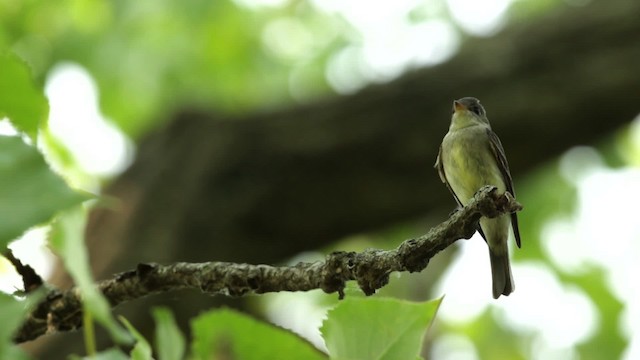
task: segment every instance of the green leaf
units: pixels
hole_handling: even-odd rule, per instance
[[[155,346],[160,360],[178,360],[182,359],[185,351],[185,340],[183,335],[176,324],[173,316],[170,310],[165,308],[155,308],[152,312],[156,323],[155,340]]]
[[[148,342],[133,326],[127,319],[122,316],[119,316],[118,319],[123,323],[125,327],[133,336],[136,342],[130,354],[132,360],[153,360],[151,347]]]
[[[51,247],[61,258],[65,266],[82,294],[84,311],[88,311],[92,314],[94,319],[107,329],[115,342],[124,344],[132,342],[132,338],[125,329],[118,324],[112,315],[108,302],[95,286],[91,274],[83,236],[86,218],[83,208],[79,207],[62,214],[52,226],[50,242]]]
[[[28,313],[34,305],[38,303],[45,293],[38,291],[29,295],[25,301],[20,301],[10,295],[0,292],[0,324],[3,324],[0,327],[0,359],[29,359],[30,357],[23,353],[21,349],[12,343],[12,338],[15,332],[22,323]]]
[[[125,354],[119,349],[115,348],[111,348],[96,354],[94,356],[82,357],[75,355],[70,356],[69,359],[74,360],[129,360],[129,357]]]
[[[47,100],[43,92],[41,87],[36,85],[31,77],[31,72],[27,64],[13,54],[5,53],[0,53],[0,118],[7,116],[16,128],[24,132],[35,142],[39,126],[46,121],[49,109]]]
[[[437,311],[442,299],[434,300],[422,303],[417,303],[388,298],[366,298],[362,299],[347,299],[341,302],[333,309],[328,312],[328,318],[324,321],[321,331],[332,359],[350,360],[363,359],[369,360],[380,359],[417,359],[419,355],[424,336]]]
[[[310,344],[294,334],[278,327],[258,321],[242,313],[229,309],[221,309],[208,312],[199,316],[191,322],[193,337],[193,354],[195,359],[212,359],[225,358],[249,360],[261,360],[294,358],[308,360],[327,359],[326,355],[322,353]]]
[[[24,143],[20,137],[14,137],[0,136],[0,248],[4,248],[8,242],[16,238],[29,228],[47,221],[58,211],[66,209],[87,199],[88,197],[72,191],[61,178],[51,171],[41,154],[34,148]]]

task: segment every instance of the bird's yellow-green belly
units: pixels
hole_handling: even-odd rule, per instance
[[[493,157],[493,154],[488,147],[477,146],[461,139],[457,139],[457,141],[453,141],[448,144],[443,164],[446,177],[452,189],[463,204],[467,204],[476,192],[482,187],[486,185],[492,185],[498,187],[500,192],[504,192],[506,188],[496,161]]]

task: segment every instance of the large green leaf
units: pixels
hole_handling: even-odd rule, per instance
[[[428,302],[417,303],[388,298],[353,298],[342,301],[333,309],[329,311],[328,318],[324,321],[321,331],[332,359],[351,360],[361,359],[365,360],[386,359],[416,359],[419,355],[424,335],[436,313],[442,299],[433,300]]]
[[[228,309],[222,309],[205,313],[192,321],[192,329],[194,337],[193,346],[193,354],[195,359],[215,359],[224,358],[248,360],[256,360],[303,359],[307,360],[326,359],[325,355],[308,343],[294,334],[278,327],[261,322],[239,312]]]
[[[185,341],[184,336],[178,327],[172,314],[169,309],[163,308],[155,308],[152,313],[156,323],[155,336],[155,342],[159,360],[182,360],[185,350]]]
[[[129,333],[114,319],[107,301],[95,286],[91,275],[87,252],[85,247],[83,234],[86,221],[86,215],[81,207],[62,214],[52,226],[50,244],[52,248],[62,259],[66,268],[79,288],[82,295],[84,311],[89,311],[97,321],[109,331],[113,339],[119,343],[129,343],[133,340]]]
[[[9,241],[13,240],[29,228],[47,221],[58,211],[71,207],[88,198],[71,190],[62,179],[49,168],[41,154],[34,148],[24,143],[20,137],[14,137],[0,136],[0,248],[4,248]]]
[[[42,88],[36,85],[31,77],[30,70],[26,63],[13,54],[0,52],[0,118],[7,116],[16,128],[22,131],[28,135],[35,141],[38,129],[48,116],[48,103],[43,93]]]
[[[21,351],[18,347],[13,345],[12,340],[13,335],[24,319],[28,311],[42,298],[43,292],[36,292],[29,295],[26,301],[19,301],[14,297],[4,293],[0,292],[0,324],[2,324],[0,327],[0,359],[17,359],[15,360],[29,359],[29,357]]]

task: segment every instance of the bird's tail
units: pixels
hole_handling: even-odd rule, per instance
[[[510,265],[508,250],[505,247],[504,251],[489,251],[490,255],[491,270],[493,283],[493,296],[496,300],[501,295],[507,296],[514,291],[515,288]]]

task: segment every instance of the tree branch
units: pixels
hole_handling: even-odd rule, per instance
[[[113,307],[124,302],[155,294],[184,289],[198,289],[204,293],[213,295],[242,296],[251,293],[260,294],[269,292],[322,290],[327,293],[338,292],[340,299],[344,298],[344,289],[348,280],[355,280],[366,295],[371,295],[388,283],[390,273],[396,271],[416,272],[425,269],[431,258],[461,238],[468,239],[474,234],[481,216],[492,217],[521,210],[522,206],[510,196],[497,195],[494,187],[486,186],[479,190],[470,204],[455,213],[446,221],[433,228],[426,235],[404,241],[398,248],[391,250],[368,249],[362,252],[335,252],[327,255],[326,260],[310,263],[301,263],[291,266],[278,266],[241,264],[222,262],[160,264],[139,264],[136,269],[119,274],[110,279],[99,282],[98,287]],[[14,338],[16,343],[32,340],[42,335],[78,329],[82,322],[82,312],[81,295],[77,287],[63,292],[53,290],[31,313]]]
[[[12,264],[22,279],[23,283],[24,292],[29,293],[41,287],[44,283],[42,279],[33,268],[29,265],[24,265],[19,259],[15,257],[11,249],[7,248],[2,255]]]

